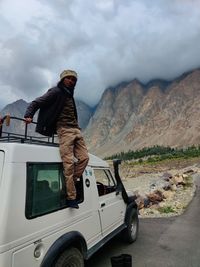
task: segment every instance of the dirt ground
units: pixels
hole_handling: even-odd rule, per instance
[[[166,172],[173,171],[171,172],[177,171],[194,166],[199,166],[200,168],[200,158],[191,158],[189,159],[180,159],[166,160],[154,163],[149,163],[137,164],[133,162],[122,162],[121,166],[120,167],[120,172],[123,180],[123,178],[125,178],[130,177],[128,178],[133,178],[146,173],[153,173]]]
[[[134,193],[134,195],[138,195],[145,198],[148,194],[153,192],[156,190],[162,190],[166,184],[164,177],[167,175],[181,175],[186,172],[192,172],[188,175],[191,177],[191,184],[186,187],[178,187],[171,193],[170,197],[166,199],[158,205],[154,205],[151,207],[140,210],[141,217],[158,217],[179,215],[183,213],[186,208],[193,198],[196,189],[193,177],[193,174],[200,172],[200,158],[193,158],[191,159],[179,159],[167,160],[159,162],[152,164],[147,163],[141,164],[135,164],[132,162],[123,162],[120,167],[120,175],[126,190],[130,191]],[[165,211],[165,208],[169,208],[173,210],[172,212],[162,213],[158,210],[162,207]]]

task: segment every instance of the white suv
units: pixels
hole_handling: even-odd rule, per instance
[[[121,181],[118,171],[118,161],[114,161],[114,170],[115,175],[113,175],[107,163],[94,155],[90,155],[90,159],[87,167],[83,175],[76,184],[78,195],[79,209],[75,209],[67,208],[65,204],[65,184],[63,174],[62,164],[59,153],[58,145],[48,141],[42,141],[26,136],[21,136],[12,134],[2,133],[0,140],[0,241],[0,267],[62,267],[67,266],[80,267],[84,266],[84,260],[86,260],[104,244],[114,236],[123,231],[123,236],[128,242],[132,242],[136,240],[138,232],[138,210],[133,196],[128,196]]]

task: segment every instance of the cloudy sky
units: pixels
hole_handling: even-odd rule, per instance
[[[137,78],[144,83],[155,78],[172,79],[187,71],[200,66],[200,0],[85,0],[0,0],[0,109],[7,104],[22,98],[28,102],[41,95],[50,87],[56,84],[63,69],[73,69],[78,72],[79,78],[76,88],[76,97],[93,106],[98,102],[104,90],[109,86],[113,86],[122,81]]]

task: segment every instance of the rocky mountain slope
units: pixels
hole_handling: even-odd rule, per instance
[[[200,134],[199,136],[200,127],[200,68],[189,73],[183,75],[174,81],[170,82],[159,80],[152,81],[146,85],[141,84],[138,80],[134,80],[124,86],[120,86],[116,88],[110,88],[105,91],[94,114],[91,119],[85,131],[86,138],[90,151],[102,156],[107,156],[122,151],[134,150],[155,145],[159,145],[177,147],[181,147],[200,144]]]

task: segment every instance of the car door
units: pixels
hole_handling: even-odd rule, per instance
[[[103,236],[107,235],[119,226],[124,223],[124,218],[126,206],[122,197],[122,196],[121,192],[117,191],[117,186],[116,181],[112,175],[112,174],[109,169],[100,168],[96,168],[95,170],[94,168],[94,173],[96,180],[99,197],[99,206],[98,210],[101,223],[102,232]]]

